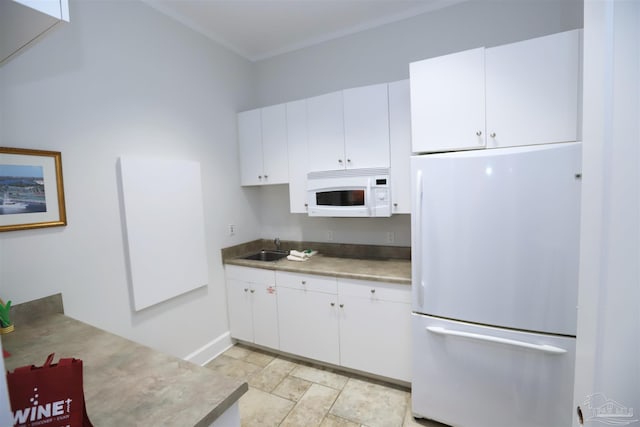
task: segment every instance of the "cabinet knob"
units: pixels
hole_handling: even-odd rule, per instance
[[[266,180],[268,177],[268,175],[265,174],[264,177]]]
[[[248,290],[248,288],[244,288],[244,292],[247,292]]]
[[[351,163],[351,159],[347,159],[347,162],[350,163]]]
[[[302,285],[306,285],[306,281],[304,280],[302,280],[301,283]]]
[[[342,159],[338,159],[338,163],[342,164],[343,162],[343,160]]]
[[[496,137],[496,133],[494,132],[493,131],[490,135],[491,138],[495,138]]]
[[[398,203],[393,203],[393,205],[396,209],[398,205]]]
[[[306,203],[304,205],[306,209],[308,207],[308,203]]]
[[[477,132],[476,130],[476,136],[480,136],[482,135],[482,131],[478,130]]]
[[[336,305],[334,304],[336,303],[332,302],[329,304],[333,307]]]
[[[253,293],[255,292],[255,289],[251,289],[250,292]]]
[[[259,175],[258,178],[259,179],[261,180],[262,179],[262,175]]]
[[[344,307],[344,304],[339,304],[339,307],[342,308]]]
[[[370,291],[373,295],[376,291],[375,289],[371,289]]]

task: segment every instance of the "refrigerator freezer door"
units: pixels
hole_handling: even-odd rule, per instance
[[[572,394],[574,370],[575,338],[522,332],[468,324],[413,314],[413,361],[412,406],[414,416],[433,419],[456,427],[543,427],[571,425],[573,414]]]
[[[581,143],[567,143],[506,149],[482,150],[412,157],[412,166],[414,199],[412,223],[413,310],[420,313],[495,326],[575,336],[579,246]]]

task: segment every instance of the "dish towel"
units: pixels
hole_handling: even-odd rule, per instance
[[[295,261],[305,261],[317,253],[317,251],[313,251],[308,249],[308,250],[303,251],[291,250],[289,255],[287,257],[288,260]]]

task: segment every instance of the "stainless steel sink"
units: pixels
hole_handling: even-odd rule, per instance
[[[268,250],[262,250],[258,252],[244,257],[242,259],[252,260],[265,261],[269,262],[276,261],[285,257],[290,253],[288,251]]]

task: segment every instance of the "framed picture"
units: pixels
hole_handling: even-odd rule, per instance
[[[8,231],[57,226],[67,225],[62,174],[61,153],[52,151],[0,147],[0,231]]]

